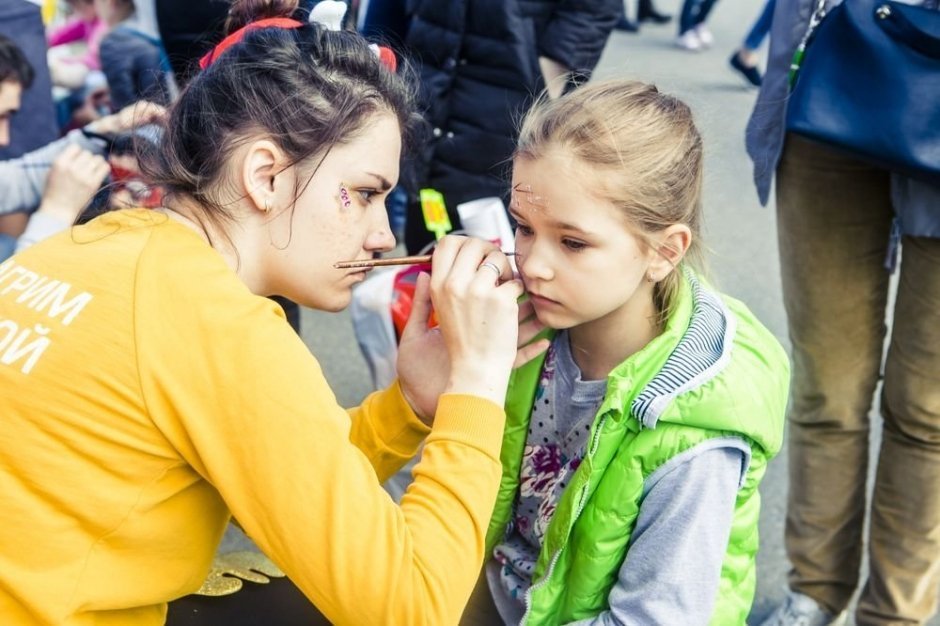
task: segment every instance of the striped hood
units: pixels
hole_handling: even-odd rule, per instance
[[[686,269],[675,307],[662,333],[641,350],[616,367],[608,377],[608,393],[601,411],[607,409],[636,421],[640,428],[654,429],[661,422],[740,433],[759,444],[770,455],[777,454],[782,444],[782,418],[754,419],[755,416],[779,416],[786,403],[788,368],[778,366],[788,359],[773,335],[760,324],[738,324],[739,319],[753,319],[745,305],[731,298],[719,295],[690,270]],[[728,380],[751,379],[749,372],[763,372],[764,376],[756,376],[745,394],[738,385],[729,385]],[[683,397],[700,397],[707,407],[699,403],[676,402]],[[636,381],[648,381],[638,389]],[[681,408],[695,405],[695,411]]]
[[[631,403],[631,413],[645,428],[655,428],[662,412],[677,396],[703,384],[719,373],[730,358],[736,326],[735,319],[721,300],[713,293],[705,290],[699,280],[692,273],[687,274],[693,297],[692,315],[686,331],[666,361],[661,370]]]

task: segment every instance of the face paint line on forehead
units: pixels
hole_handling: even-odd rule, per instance
[[[513,187],[510,199],[510,206],[518,211],[522,209],[519,199],[519,195],[524,195],[528,204],[537,210],[540,209],[544,210],[549,208],[547,200],[533,191],[532,187],[528,184],[518,183]]]

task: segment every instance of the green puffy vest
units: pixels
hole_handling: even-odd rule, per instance
[[[711,292],[689,271],[663,333],[612,371],[608,378],[606,394],[591,428],[584,457],[561,498],[547,530],[527,598],[527,612],[522,624],[533,626],[562,624],[598,615],[608,608],[608,594],[617,580],[638,515],[644,480],[670,458],[708,439],[728,435],[742,437],[752,448],[752,458],[738,496],[711,625],[744,625],[755,591],[755,555],[758,548],[759,485],[769,461],[781,448],[789,379],[788,359],[782,347],[742,303]],[[487,555],[503,538],[513,510],[530,415],[544,356],[513,372],[507,398],[507,420],[501,456],[503,476],[487,539]],[[704,312],[724,322],[722,356],[693,380],[679,388],[657,396],[653,382],[689,328],[693,318]]]

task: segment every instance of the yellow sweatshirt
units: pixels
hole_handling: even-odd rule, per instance
[[[0,265],[0,624],[134,625],[164,623],[168,601],[196,590],[204,578],[231,512],[254,540],[332,622],[339,624],[456,624],[483,561],[483,539],[498,487],[502,408],[473,396],[443,395],[413,484],[398,507],[378,485],[411,456],[428,431],[410,410],[397,386],[372,395],[350,413],[339,407],[314,358],[285,321],[278,305],[251,293],[219,255],[193,231],[159,214],[140,210],[109,214],[48,240]]]

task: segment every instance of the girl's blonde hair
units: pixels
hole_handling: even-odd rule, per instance
[[[614,80],[590,84],[554,101],[543,96],[525,116],[514,157],[536,160],[551,150],[560,149],[573,156],[598,175],[598,193],[622,210],[630,228],[649,246],[653,245],[653,236],[673,224],[685,224],[692,231],[692,244],[679,266],[654,286],[654,300],[662,323],[667,319],[681,284],[681,266],[686,263],[702,270],[700,234],[703,157],[702,141],[688,106],[673,96],[661,93],[654,85],[633,81]]]

